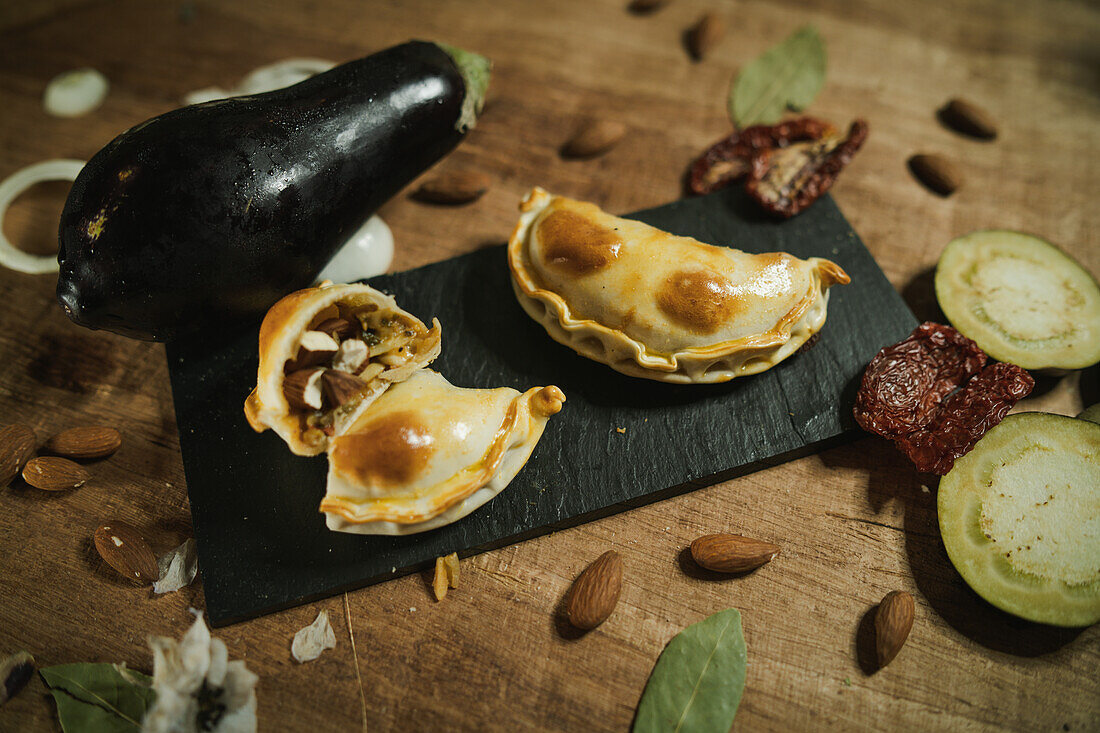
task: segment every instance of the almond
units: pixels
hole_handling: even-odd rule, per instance
[[[667,3],[667,0],[632,0],[628,5],[628,11],[638,14],[643,14],[650,13],[655,11]]]
[[[337,340],[342,341],[358,333],[359,329],[357,325],[348,319],[336,317],[330,318],[318,324],[313,330],[324,333]]]
[[[45,451],[71,458],[84,459],[102,458],[111,455],[120,447],[121,439],[119,431],[113,428],[100,426],[87,426],[68,429],[51,437],[44,445]]]
[[[941,156],[926,154],[921,154],[911,157],[908,162],[910,170],[917,179],[932,191],[943,196],[949,196],[961,186],[962,178],[954,164]]]
[[[94,542],[97,550],[103,560],[122,575],[141,584],[151,584],[160,578],[157,558],[138,530],[131,525],[121,521],[113,521],[99,527],[94,534]]]
[[[299,349],[294,359],[286,363],[284,370],[288,373],[328,363],[335,355],[338,349],[338,344],[331,334],[316,330],[309,330],[302,334],[299,344]]]
[[[37,437],[32,428],[23,424],[13,424],[0,429],[0,488],[8,486],[15,477],[21,472],[28,461],[33,457],[37,443]]]
[[[876,650],[879,667],[884,667],[894,659],[904,644],[911,630],[914,620],[914,599],[909,593],[902,591],[892,591],[885,596],[880,603],[875,618],[876,640]]]
[[[471,202],[479,198],[487,191],[491,184],[491,179],[483,173],[467,170],[460,170],[441,173],[426,179],[416,191],[415,196],[420,200],[434,203],[453,204],[459,204]]]
[[[329,404],[335,407],[342,405],[360,393],[368,385],[365,381],[351,374],[335,370],[327,370],[322,374],[321,383]]]
[[[997,126],[991,115],[983,109],[966,100],[956,98],[949,101],[940,111],[941,120],[955,130],[974,137],[985,139],[994,139],[997,135]]]
[[[592,157],[605,153],[617,144],[624,136],[626,132],[626,126],[622,123],[610,120],[591,120],[583,125],[579,131],[562,147],[561,154],[566,158],[583,158]]]
[[[53,491],[75,489],[85,484],[91,476],[85,468],[74,462],[65,458],[47,456],[34,458],[27,463],[23,469],[22,475],[27,484],[39,489]]]
[[[714,13],[706,13],[687,31],[686,42],[689,52],[695,60],[702,60],[721,39],[725,34],[725,23],[721,16]]]
[[[594,628],[606,620],[615,608],[621,591],[623,567],[621,555],[613,550],[609,550],[599,557],[580,574],[572,586],[566,605],[566,613],[571,624],[577,628],[586,630]]]
[[[283,382],[283,394],[292,410],[302,412],[308,412],[321,409],[323,405],[323,395],[321,381],[324,370],[320,368],[298,370],[286,375]]]
[[[693,559],[701,566],[712,571],[728,573],[746,572],[761,566],[772,560],[781,551],[779,546],[768,542],[731,534],[709,534],[701,537],[692,542],[690,548]]]

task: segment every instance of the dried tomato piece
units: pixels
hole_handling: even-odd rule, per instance
[[[1034,385],[1033,377],[1020,367],[1004,363],[986,365],[987,355],[973,342],[951,327],[928,322],[921,325],[906,339],[897,344],[883,348],[870,363],[864,374],[853,411],[857,423],[865,429],[891,439],[913,462],[917,469],[942,475],[948,472],[957,458],[968,452],[983,434],[1002,420],[1013,405],[1029,393]]]
[[[785,147],[800,141],[815,140],[835,133],[835,128],[829,124],[812,118],[805,117],[780,123],[776,125],[758,125],[734,132],[713,145],[692,164],[689,175],[689,187],[692,193],[701,195],[720,189],[749,173],[752,167],[753,156],[761,151],[779,147]]]
[[[804,142],[794,143],[786,147],[761,150],[752,156],[752,166],[746,186],[747,192],[767,210],[783,217],[791,217],[806,208],[829,189],[839,174],[862,145],[868,133],[867,122],[857,119],[851,125],[846,139],[834,134]]]
[[[1018,401],[1029,394],[1034,386],[1034,380],[1028,372],[1015,365],[1004,363],[996,363],[987,366],[961,389],[947,398],[928,425],[896,441],[896,446],[907,455],[918,470],[943,475],[950,471],[956,459],[967,453],[986,432],[998,424]]]
[[[892,439],[903,436],[930,423],[943,398],[966,382],[986,364],[987,356],[974,342],[948,326],[927,322],[915,329],[909,337],[897,344],[882,348],[865,370],[854,408],[854,418],[863,429]]]

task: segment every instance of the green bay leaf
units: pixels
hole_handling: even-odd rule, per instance
[[[133,733],[140,730],[142,719],[155,700],[155,693],[149,686],[152,680],[148,676],[129,670],[123,675],[115,665],[104,663],[77,663],[41,668],[40,673],[54,697],[62,730],[68,733]]]
[[[810,104],[824,84],[826,68],[826,54],[824,44],[817,31],[811,24],[798,30],[782,42],[768,50],[747,65],[735,76],[729,92],[729,112],[734,125],[740,129],[757,124],[776,124],[787,109],[801,110]]]
[[[740,612],[728,608],[684,629],[671,640],[659,657],[643,693],[632,730],[636,733],[652,733],[668,731],[729,733],[745,684],[746,650],[742,631]]]

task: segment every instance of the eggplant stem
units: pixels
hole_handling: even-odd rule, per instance
[[[491,75],[491,61],[485,57],[447,44],[438,43],[438,46],[449,55],[465,81],[466,91],[460,116],[455,127],[462,133],[475,126],[477,116],[482,110]]]

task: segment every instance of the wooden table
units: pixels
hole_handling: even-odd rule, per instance
[[[363,3],[356,0],[275,3],[30,0],[0,8],[0,176],[47,157],[87,158],[122,129],[172,108],[192,88],[230,85],[255,67],[292,55],[348,60],[411,37],[443,40],[484,53],[496,62],[487,110],[474,133],[438,169],[468,166],[490,173],[495,185],[478,203],[453,209],[424,206],[401,194],[381,210],[399,242],[393,269],[415,267],[506,239],[520,198],[533,183],[622,213],[676,199],[687,163],[728,129],[724,96],[734,70],[805,22],[814,22],[829,45],[828,81],[810,111],[843,124],[858,114],[871,122],[870,140],[834,189],[835,197],[894,284],[920,317],[937,317],[929,269],[950,238],[986,226],[1028,230],[1053,240],[1100,273],[1099,99],[1096,55],[1100,8],[1086,2],[744,0],[736,3],[675,0],[649,17],[627,14],[624,1]],[[726,606],[742,610],[748,647],[748,678],[736,729],[957,729],[1080,730],[1100,728],[1100,628],[1066,631],[1024,623],[992,609],[967,588],[947,560],[936,526],[935,493],[886,442],[867,440],[593,523],[463,561],[463,585],[436,604],[423,576],[411,576],[217,631],[258,675],[261,729],[625,730],[661,648],[681,629]],[[54,277],[0,272],[0,424],[25,421],[43,438],[73,424],[106,423],[122,430],[125,445],[78,491],[49,495],[22,486],[0,490],[0,655],[26,648],[43,664],[109,660],[149,671],[148,634],[180,636],[204,601],[201,583],[161,598],[129,585],[98,559],[90,537],[101,521],[123,518],[141,528],[158,551],[189,537],[190,517],[163,347],[70,325],[53,299]],[[575,574],[608,547],[623,553],[626,569],[622,598],[610,621],[582,638],[562,632],[560,603]],[[779,559],[749,577],[719,581],[699,577],[682,551],[696,535],[725,529],[779,542]],[[911,591],[917,601],[914,630],[897,661],[868,675],[870,612],[887,591]],[[113,86],[104,106],[82,119],[55,119],[41,110],[43,88],[56,73],[89,64],[105,73]],[[65,184],[38,187],[13,206],[4,229],[27,248],[50,252]],[[630,133],[612,153],[590,161],[563,161],[556,152],[582,117],[621,119]],[[1001,122],[996,142],[975,142],[938,125],[934,110],[956,94],[981,103]],[[931,195],[909,176],[904,161],[915,152],[938,152],[957,161],[967,180],[950,199]],[[2,730],[57,730],[53,706],[39,678],[0,710]],[[306,666],[290,660],[290,637],[324,607],[333,619],[339,646]],[[1093,372],[1043,381],[1023,407],[1075,414]],[[726,18],[729,31],[704,62],[690,62],[681,43],[683,30],[711,8]]]

